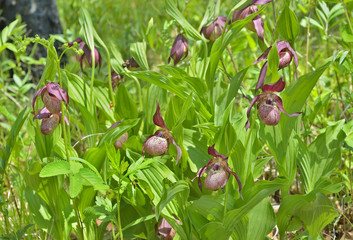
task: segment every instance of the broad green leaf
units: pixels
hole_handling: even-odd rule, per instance
[[[200,230],[201,239],[208,240],[216,239],[219,240],[225,240],[229,239],[229,236],[225,230],[225,229],[222,223],[220,222],[210,222],[206,224],[205,224],[203,228],[201,229]]]
[[[271,73],[272,78],[271,82],[275,82],[280,78],[278,72],[279,61],[279,57],[277,47],[276,43],[275,45],[274,43],[268,55],[268,73]]]
[[[55,161],[50,163],[49,163],[43,167],[41,171],[39,176],[42,177],[48,177],[61,175],[70,173],[70,163],[66,161]]]
[[[122,83],[118,88],[118,90],[116,94],[116,100],[115,111],[118,115],[119,119],[134,119],[138,117],[138,113],[137,109],[136,104],[131,97],[128,91],[125,86]]]
[[[84,181],[80,174],[72,174],[70,178],[70,197],[73,198],[74,198],[81,192],[82,188],[83,181]]]
[[[165,0],[166,8],[166,12],[179,23],[179,26],[183,28],[184,31],[188,37],[195,41],[200,40],[204,40],[204,39],[194,27],[186,20],[182,14],[178,9],[174,1],[175,0]]]
[[[239,221],[253,209],[256,205],[260,203],[263,199],[282,187],[288,184],[288,180],[283,178],[278,178],[272,181],[260,181],[256,183],[253,187],[244,189],[243,193],[244,200],[238,200],[237,203],[242,204],[239,208],[229,211],[224,218],[223,222],[226,230],[230,236],[234,230],[234,228]]]
[[[344,120],[341,120],[334,125],[327,127],[325,132],[321,134],[307,147],[301,142],[299,145],[299,151],[298,164],[301,171],[304,184],[306,192],[310,192],[314,190],[321,182],[330,177],[333,172],[340,167],[341,161],[341,147],[344,140],[346,136],[342,129],[344,124]]]
[[[108,190],[109,188],[109,186],[104,183],[103,180],[100,175],[91,170],[87,168],[81,168],[79,172],[80,177],[89,183],[91,185],[92,185],[95,190]]]
[[[292,225],[292,220],[296,221],[294,217],[296,217],[300,219],[308,231],[310,236],[314,239],[319,235],[323,228],[335,219],[338,215],[331,202],[324,194],[314,191],[306,195],[295,195],[289,196],[283,200],[279,209],[277,216],[277,223],[279,230],[280,236],[284,236],[285,232]]]
[[[249,226],[247,235],[247,239],[265,239],[267,235],[271,232],[273,228],[276,224],[276,217],[272,206],[269,198],[266,198],[263,200],[257,205],[252,209],[248,215],[249,219],[249,223],[248,224]],[[253,227],[253,226],[257,226],[258,227]]]
[[[131,54],[132,56],[138,64],[143,70],[149,70],[146,53],[146,42],[139,42],[131,44],[130,49]]]
[[[299,32],[299,23],[297,18],[294,12],[290,9],[288,5],[286,5],[282,11],[278,19],[277,24],[277,29],[280,35],[281,35],[283,39],[291,42],[294,41],[297,36]]]
[[[169,189],[165,191],[155,209],[156,219],[158,219],[160,215],[160,214],[165,206],[174,199],[179,197],[179,198],[183,200],[179,203],[179,208],[183,208],[188,197],[189,193],[189,184],[185,181],[181,180],[177,182],[176,182],[174,186],[170,187]]]
[[[4,149],[0,149],[0,173],[4,173],[5,170],[9,159],[14,148],[16,144],[19,133],[24,123],[28,116],[29,112],[30,111],[26,108],[20,112],[9,133],[9,134],[6,139],[6,145]]]
[[[109,144],[111,144],[126,132],[135,126],[139,121],[139,119],[130,119],[122,122],[119,125],[112,129],[110,129],[104,134],[99,143],[98,146],[103,146],[104,148],[104,142],[106,142]]]

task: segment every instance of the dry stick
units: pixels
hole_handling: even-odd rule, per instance
[[[233,62],[233,67],[235,68],[236,72],[239,72],[239,70],[234,58],[232,51],[230,47],[231,46],[228,46],[226,47],[229,54],[231,58],[232,64]]]

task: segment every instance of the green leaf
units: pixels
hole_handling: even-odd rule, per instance
[[[279,60],[279,56],[276,43],[274,44],[271,49],[268,56],[268,73],[271,73],[272,77],[272,81],[270,82],[275,82],[280,78],[278,72]]]
[[[184,31],[188,37],[195,41],[200,40],[204,40],[204,39],[194,27],[186,20],[182,14],[178,9],[174,1],[175,0],[165,0],[166,8],[166,12],[178,22],[180,27],[182,27]]]
[[[83,184],[83,180],[80,174],[72,174],[70,178],[70,197],[73,198],[74,198],[81,192]]]
[[[175,198],[179,197],[183,201],[179,202],[179,206],[181,209],[184,205],[188,197],[189,193],[189,184],[185,181],[181,180],[177,182],[173,186],[166,191],[165,191],[155,209],[156,219],[158,219],[164,207]]]
[[[143,70],[149,70],[149,68],[146,53],[146,42],[138,42],[136,43],[132,43],[130,47],[130,51],[132,56],[138,64]]]
[[[314,191],[309,194],[305,195],[295,195],[284,198],[279,209],[277,216],[277,224],[279,229],[279,233],[282,237],[290,226],[291,226],[292,222],[296,217],[300,219],[308,231],[310,236],[314,239],[318,236],[325,226],[332,222],[338,215],[331,202],[324,194]]]
[[[119,119],[133,119],[138,117],[138,113],[137,109],[136,104],[132,99],[124,84],[121,84],[118,88],[118,90],[116,94],[116,100],[115,111],[118,115]]]
[[[283,39],[291,42],[294,41],[297,36],[299,32],[299,23],[297,18],[294,12],[290,9],[288,5],[286,5],[282,11],[278,19],[277,24],[277,29],[280,35],[281,35]]]
[[[26,108],[21,111],[16,120],[13,124],[9,133],[9,134],[6,139],[6,145],[4,149],[0,149],[0,173],[4,173],[5,170],[9,159],[14,148],[16,144],[19,133],[24,123],[28,116],[29,112],[30,111]]]
[[[109,186],[104,183],[103,180],[100,175],[96,173],[88,168],[81,168],[79,172],[79,175],[86,181],[91,185],[92,185],[95,190],[108,190],[109,188]]]
[[[70,173],[70,163],[66,161],[56,161],[49,163],[43,167],[39,175],[41,177],[48,177],[61,175]]]
[[[271,232],[273,228],[276,224],[276,217],[272,206],[270,200],[270,198],[266,198],[263,200],[251,210],[249,214],[248,213],[249,221],[248,226],[249,226],[247,235],[247,239],[265,239],[267,235]],[[251,227],[253,226],[258,226],[256,227]]]
[[[239,221],[253,209],[256,205],[260,203],[263,199],[282,187],[288,184],[288,180],[283,178],[278,178],[272,181],[262,181],[255,183],[254,187],[244,189],[243,193],[244,201],[240,199],[236,202],[243,204],[242,206],[236,209],[229,211],[224,218],[223,222],[226,230],[230,235],[234,230],[234,228]]]
[[[114,128],[109,130],[104,134],[99,143],[98,146],[103,146],[104,148],[104,142],[106,142],[109,144],[111,144],[126,132],[135,126],[139,121],[139,119],[130,119],[122,122],[117,126]]]

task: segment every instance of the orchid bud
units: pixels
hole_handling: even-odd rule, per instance
[[[257,105],[259,116],[262,121],[264,124],[273,126],[278,124],[280,119],[280,114],[279,110],[274,103],[274,98],[278,97],[278,96],[273,94],[269,94],[262,97],[259,101],[258,105]]]
[[[42,133],[42,134],[47,135],[51,134],[55,129],[59,123],[60,121],[60,116],[57,114],[53,114],[48,118],[44,118],[41,123],[40,129]]]
[[[209,25],[202,28],[200,33],[202,33],[205,37],[207,39],[211,41],[215,41],[216,39],[222,35],[227,19],[227,18],[223,16],[219,16],[214,22]]]
[[[182,60],[188,56],[188,45],[187,41],[183,35],[184,34],[179,34],[175,39],[170,53],[170,57],[168,59],[168,64],[169,64],[171,59],[173,59],[175,65]]]
[[[122,149],[124,143],[127,141],[128,137],[128,133],[126,131],[124,134],[117,139],[114,143],[115,150],[116,149]]]
[[[156,136],[151,136],[151,137],[147,139],[143,145],[144,150],[148,153],[153,156],[159,156],[164,154],[168,151],[169,147],[168,141],[165,138]]]

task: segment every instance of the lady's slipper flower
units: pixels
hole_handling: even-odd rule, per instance
[[[232,22],[243,19],[254,13],[258,11],[258,9],[256,5],[263,5],[273,1],[271,0],[253,0],[251,4],[245,8],[241,10],[236,10],[233,15],[232,20]],[[246,26],[246,28],[253,32],[255,32],[259,38],[263,41],[265,40],[263,39],[264,33],[264,24],[261,17],[258,15],[253,18],[253,20],[249,22]]]
[[[242,185],[240,180],[238,176],[235,172],[231,171],[227,162],[228,157],[225,156],[219,153],[215,150],[213,145],[208,148],[208,154],[214,157],[203,167],[197,172],[197,176],[191,181],[194,181],[196,177],[198,178],[198,184],[201,191],[202,191],[202,184],[201,177],[208,171],[207,175],[205,179],[205,185],[206,189],[215,191],[221,188],[223,189],[225,185],[226,185],[231,173],[235,177],[239,187],[239,194],[243,200],[241,193]]]
[[[64,101],[67,106],[69,102],[69,98],[67,92],[63,89],[61,88],[59,84],[52,82],[47,83],[44,87],[37,91],[33,99],[32,104],[33,112],[34,114],[34,108],[36,100],[39,94],[41,94],[42,100],[46,108],[50,113],[54,114],[58,114],[61,110],[61,105],[60,101]]]
[[[174,237],[176,233],[176,232],[172,227],[165,219],[166,218],[162,218],[161,224],[158,227],[158,229],[156,229],[156,235],[160,237],[160,239],[168,240],[172,240]],[[179,220],[176,221],[179,223]]]
[[[56,113],[52,113],[45,107],[41,109],[40,109],[36,115],[34,116],[33,120],[38,119],[42,119],[40,129],[42,133],[42,134],[47,135],[52,133],[61,121],[62,116],[61,112],[57,114]],[[65,121],[68,126],[69,124],[68,119],[67,119],[65,115]]]
[[[220,16],[215,20],[210,25],[202,27],[201,31],[199,32],[202,33],[205,37],[205,38],[211,41],[215,41],[216,39],[222,35],[227,19],[227,18],[223,16]]]
[[[90,48],[88,46],[81,38],[78,38],[73,41],[68,43],[68,46],[71,47],[75,42],[79,44],[79,48],[77,49],[82,49],[84,53],[82,54],[84,55],[77,55],[77,58],[80,63],[81,70],[83,71],[83,61],[87,67],[92,68],[92,52]],[[94,54],[95,66],[96,68],[99,63],[99,68],[101,68],[102,63],[102,59],[100,54],[98,50],[95,47],[94,49]]]
[[[154,156],[159,156],[164,154],[169,150],[169,146],[170,142],[176,147],[177,151],[176,164],[180,160],[182,151],[181,150],[181,149],[176,143],[168,128],[165,124],[163,117],[161,116],[160,107],[157,101],[157,106],[156,111],[153,117],[153,120],[154,124],[164,129],[162,130],[158,130],[152,135],[148,137],[145,141],[143,145],[143,149],[142,150],[144,156],[145,152],[145,151],[151,155]]]
[[[132,71],[138,69],[140,67],[133,57],[131,57],[131,58],[125,61],[126,62],[122,64],[123,69],[124,68],[126,68],[130,71]]]
[[[295,67],[295,74],[294,72],[295,80],[297,77],[296,70],[298,66],[298,58],[296,52],[295,52],[287,41],[280,41],[278,42],[277,43],[277,48],[279,56],[279,63],[278,70],[288,66],[291,62],[293,58],[294,59]],[[260,72],[259,77],[255,90],[255,92],[260,88],[262,87],[265,81],[267,70],[268,65],[267,60],[264,65],[262,67]],[[255,64],[265,59],[267,59],[267,57],[272,47],[271,45],[253,64]]]
[[[256,96],[252,101],[247,111],[247,117],[248,119],[245,126],[246,130],[250,127],[250,121],[249,121],[251,109],[256,102],[259,102],[257,106],[260,119],[262,120],[264,124],[269,125],[273,125],[271,126],[277,125],[280,119],[280,115],[279,111],[285,114],[290,117],[297,116],[302,112],[297,112],[292,114],[288,114],[284,109],[282,99],[273,92],[282,92],[285,86],[285,82],[280,78],[276,83],[264,85],[261,89],[262,89],[263,93]]]
[[[179,62],[184,59],[188,56],[188,44],[186,38],[182,35],[184,34],[179,34],[175,39],[170,53],[170,57],[168,59],[168,64],[169,64],[171,59],[173,59],[175,65]]]

